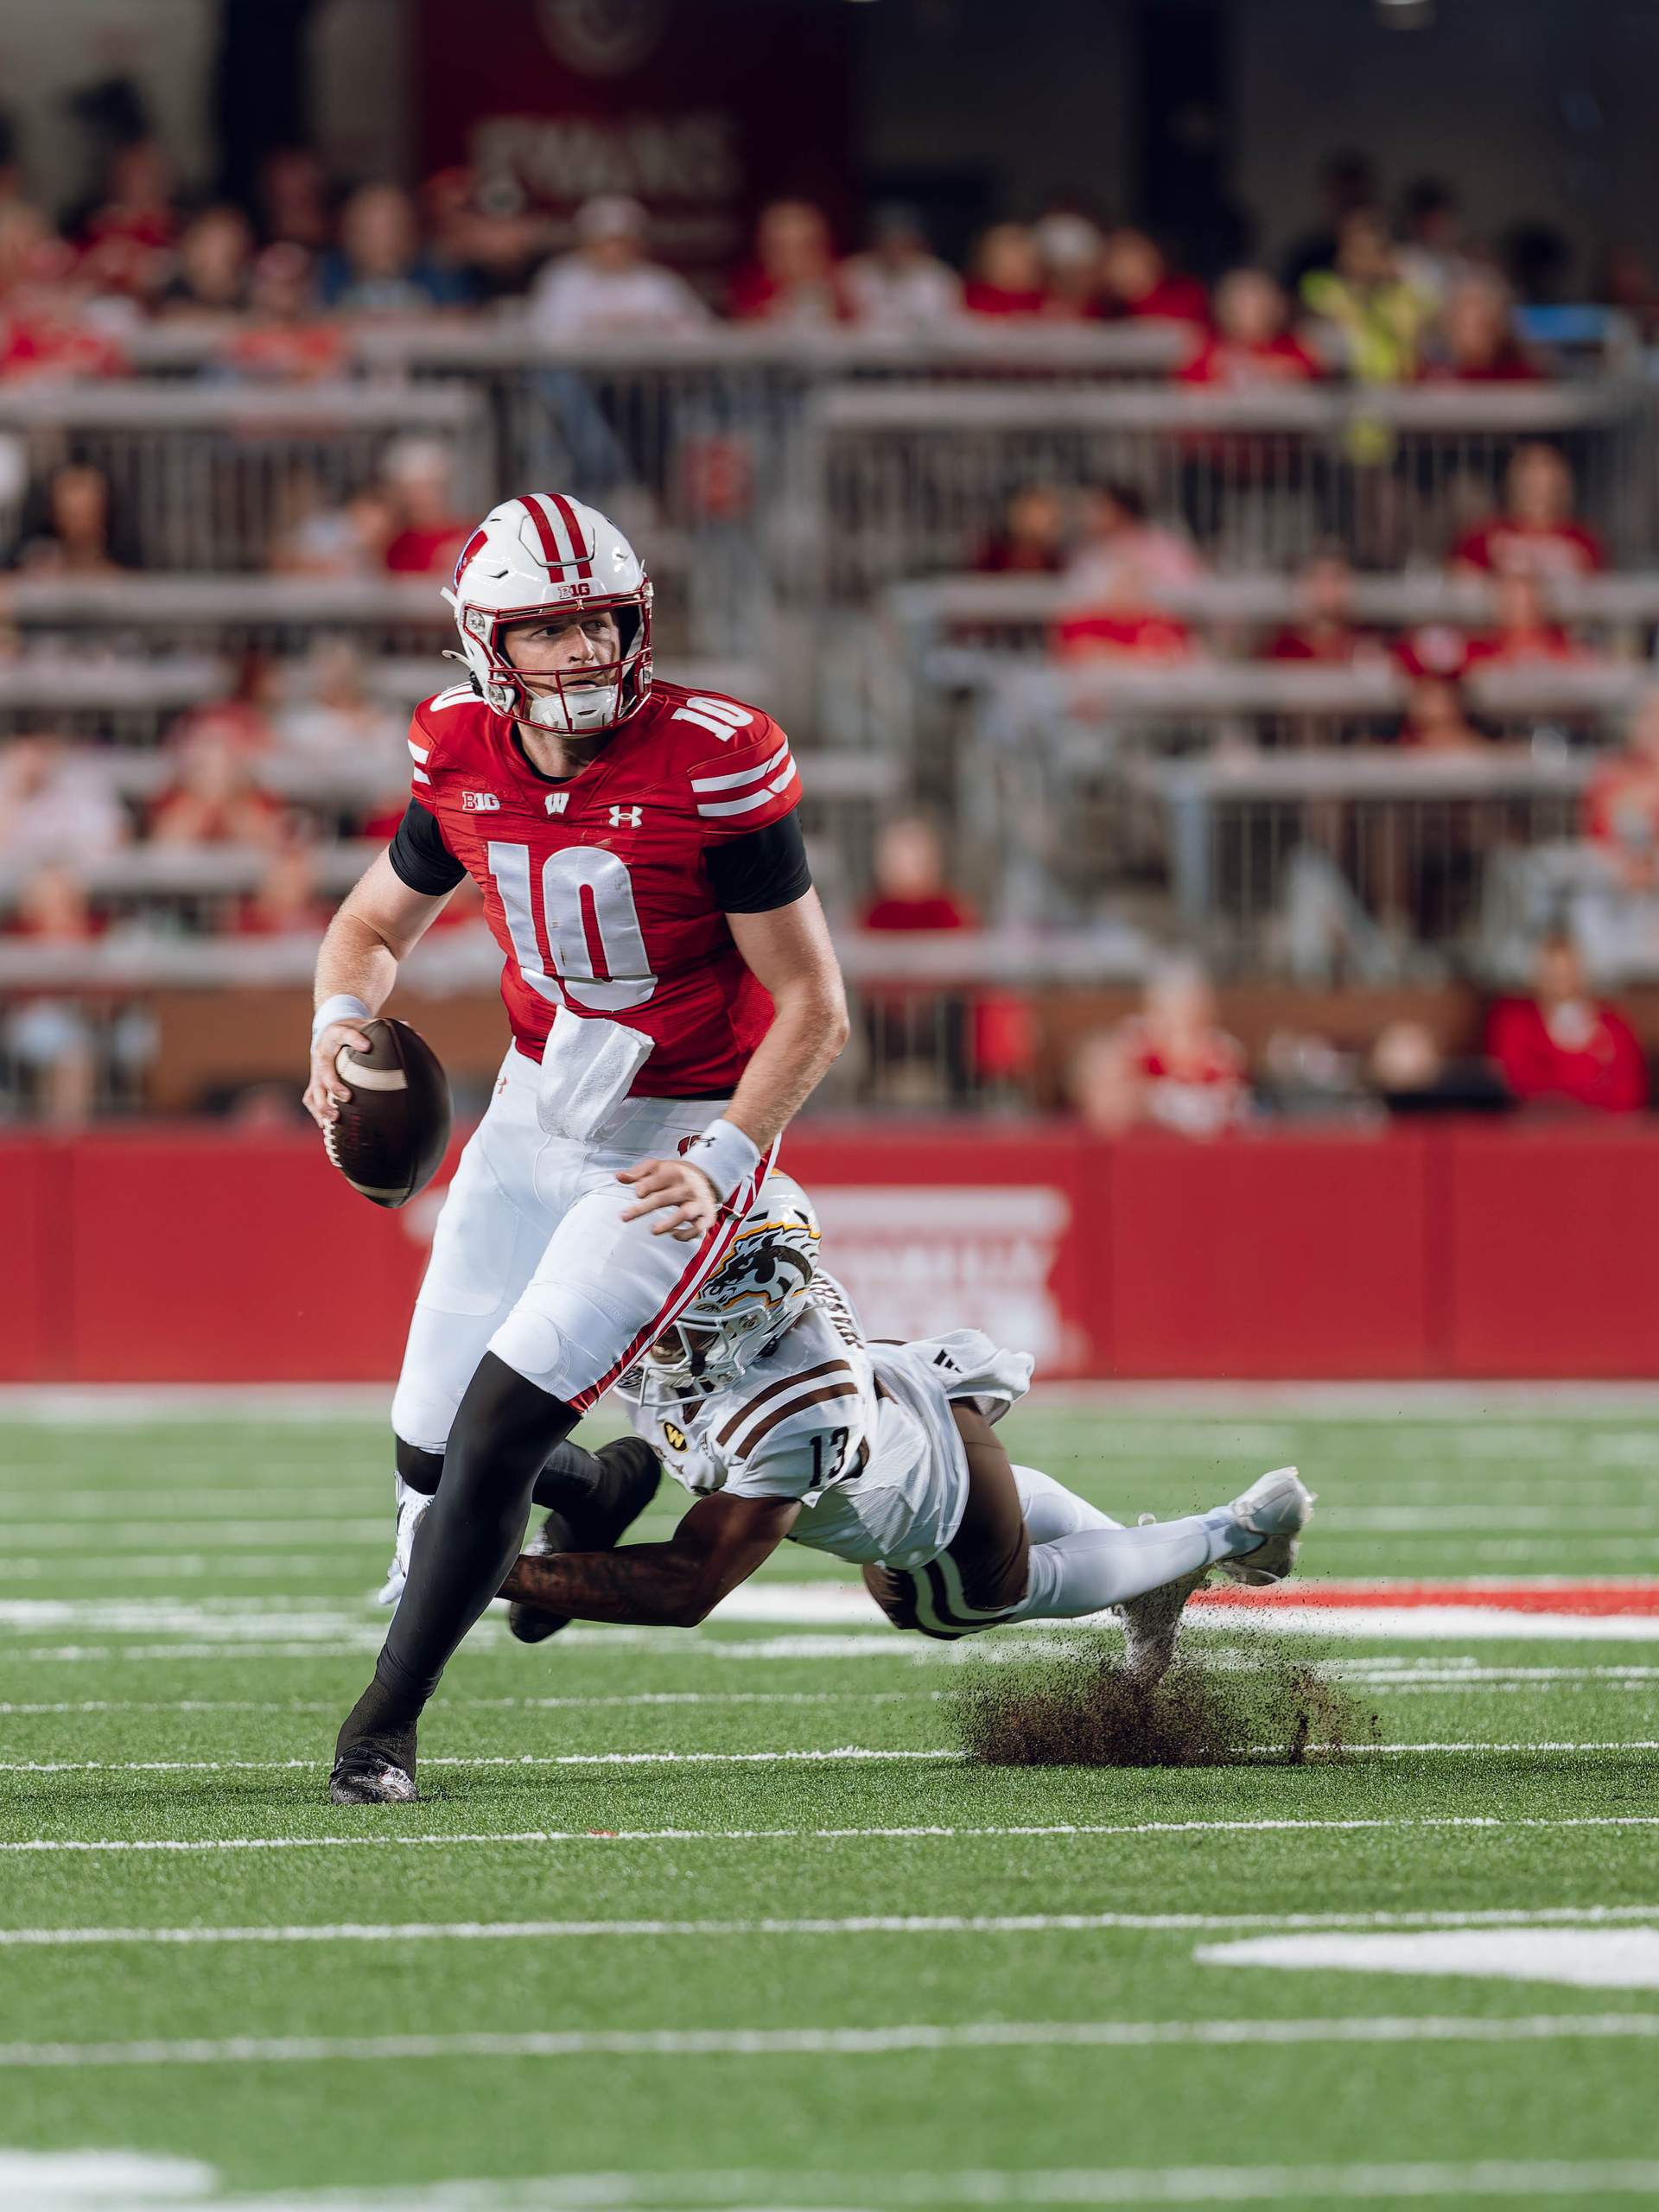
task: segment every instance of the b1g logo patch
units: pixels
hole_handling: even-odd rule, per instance
[[[463,791],[461,794],[462,810],[478,813],[499,811],[501,804],[499,798],[493,792],[484,791]]]
[[[673,1422],[665,1421],[663,1425],[664,1436],[671,1447],[677,1452],[684,1452],[688,1448],[688,1440],[683,1432]]]

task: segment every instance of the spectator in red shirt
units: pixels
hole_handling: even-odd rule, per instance
[[[829,222],[821,209],[804,200],[785,199],[764,208],[757,223],[755,261],[735,277],[731,289],[732,312],[739,321],[760,321],[809,327],[850,322],[855,319],[855,306],[837,268]]]
[[[1315,553],[1298,578],[1299,612],[1293,622],[1278,631],[1265,656],[1273,661],[1346,665],[1361,659],[1384,658],[1386,651],[1376,635],[1357,626],[1353,612],[1354,576],[1345,552],[1335,548]]]
[[[1193,353],[1176,373],[1180,382],[1230,391],[1318,379],[1321,373],[1319,364],[1288,328],[1289,304],[1281,289],[1270,276],[1258,270],[1241,269],[1230,272],[1218,285],[1215,296],[1216,329],[1200,340]]]
[[[1201,969],[1192,963],[1177,961],[1154,976],[1147,987],[1142,1011],[1113,1030],[1085,1038],[1072,1063],[1068,1090],[1086,1128],[1114,1137],[1140,1128],[1158,1128],[1194,1137],[1211,1137],[1239,1124],[1248,1115],[1250,1096],[1247,1063],[1242,1046],[1220,1027],[1213,989]]]
[[[1408,675],[1459,681],[1479,666],[1580,660],[1587,657],[1550,613],[1547,594],[1539,578],[1526,570],[1500,575],[1494,582],[1497,621],[1490,630],[1476,631],[1452,622],[1434,622],[1419,626],[1402,638],[1397,650],[1400,664]]]
[[[1513,329],[1510,302],[1506,289],[1494,276],[1471,274],[1455,284],[1446,298],[1440,318],[1440,346],[1424,371],[1427,380],[1478,384],[1537,382],[1543,372],[1525,350]]]
[[[397,440],[388,450],[382,463],[382,479],[394,510],[397,525],[385,553],[385,567],[391,574],[448,575],[474,525],[469,519],[457,515],[452,494],[453,456],[448,448],[437,440],[414,436]]]
[[[1209,303],[1203,286],[1197,280],[1172,271],[1161,248],[1147,232],[1127,225],[1112,232],[1105,240],[1102,259],[1107,314],[1112,317],[1175,321],[1205,328],[1210,322]]]
[[[204,719],[177,749],[175,778],[152,802],[147,817],[150,841],[158,844],[194,846],[248,843],[274,849],[283,841],[288,823],[281,803],[258,786],[250,753],[226,726]]]
[[[1014,319],[1042,315],[1048,307],[1048,294],[1042,262],[1033,231],[1023,224],[1004,223],[992,226],[981,237],[975,254],[971,275],[964,289],[963,305],[969,314],[983,317]]]
[[[229,335],[220,363],[234,373],[253,378],[302,383],[337,375],[343,367],[347,349],[346,335],[338,324],[324,319],[316,305],[312,257],[299,245],[282,242],[264,248],[254,263],[250,279],[250,314]]]
[[[906,979],[868,983],[862,995],[866,1047],[879,1093],[893,1103],[936,1103],[942,1090],[957,1098],[967,1094],[976,1058],[976,1036],[980,1014],[971,994]],[[947,881],[942,842],[933,823],[922,816],[900,816],[883,826],[874,852],[874,892],[855,917],[859,929],[879,934],[926,934],[957,931],[977,926],[974,910]]]
[[[1516,1099],[1526,1104],[1563,1105],[1610,1113],[1637,1112],[1648,1103],[1649,1086],[1645,1060],[1635,1035],[1619,1013],[1592,996],[1576,949],[1569,937],[1554,933],[1538,950],[1532,997],[1501,1001],[1492,1010],[1487,1025],[1486,1048]]]
[[[1146,499],[1136,486],[1117,479],[1093,486],[1085,495],[1085,533],[1065,571],[1067,604],[1081,613],[1111,602],[1123,592],[1127,576],[1135,592],[1154,595],[1193,582],[1203,574],[1203,564],[1188,540],[1179,531],[1149,520]]]
[[[1055,626],[1054,643],[1058,657],[1070,664],[1127,661],[1168,664],[1190,659],[1194,647],[1187,627],[1156,605],[1143,572],[1131,562],[1123,562],[1115,570],[1110,588],[1096,602],[1064,616]]]
[[[1624,749],[1600,766],[1586,791],[1584,817],[1585,835],[1603,848],[1621,884],[1630,892],[1647,893],[1659,888],[1659,685],[1646,691],[1628,731]]]
[[[1552,614],[1544,582],[1532,572],[1523,570],[1499,575],[1495,584],[1497,620],[1495,628],[1470,640],[1470,664],[1474,666],[1580,660],[1587,658]]]
[[[176,205],[177,181],[171,157],[158,140],[145,135],[119,148],[110,162],[104,201],[87,216],[78,234],[83,247],[83,273],[98,289],[148,300],[157,295],[169,276],[179,224]]]
[[[981,574],[1055,574],[1064,568],[1065,512],[1059,496],[1052,487],[1041,484],[1022,486],[1008,499],[1002,526],[981,544],[972,565]]]
[[[947,882],[942,842],[935,825],[923,816],[899,816],[886,824],[877,838],[874,857],[874,891],[857,916],[858,928],[878,932],[954,931],[977,926],[974,910]]]
[[[1484,575],[1525,570],[1543,578],[1599,571],[1606,567],[1606,556],[1598,534],[1573,517],[1573,484],[1568,463],[1554,446],[1530,441],[1516,448],[1506,471],[1503,510],[1491,520],[1465,532],[1453,545],[1452,565]]]

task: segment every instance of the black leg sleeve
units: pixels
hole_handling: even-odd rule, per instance
[[[492,1353],[486,1353],[464,1395],[443,1457],[442,1479],[416,1535],[405,1589],[376,1669],[376,1681],[402,1719],[411,1723],[429,1698],[449,1657],[496,1595],[520,1548],[536,1477],[553,1448],[579,1419],[574,1408],[528,1382]]]
[[[430,1497],[436,1492],[443,1468],[443,1453],[429,1452],[394,1437],[396,1471],[410,1489]]]

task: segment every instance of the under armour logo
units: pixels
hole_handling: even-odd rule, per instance
[[[636,828],[641,825],[643,816],[643,808],[638,805],[627,806],[613,805],[609,811],[610,827],[627,826]]]
[[[548,816],[563,815],[567,808],[569,794],[563,791],[546,795],[545,810]]]

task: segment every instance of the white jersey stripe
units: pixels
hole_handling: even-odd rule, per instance
[[[766,762],[723,775],[691,779],[690,787],[694,791],[704,792],[729,789],[755,781],[772,773],[791,757],[788,740]]]
[[[412,780],[418,785],[429,786],[431,779],[429,774],[416,766],[411,771]]]
[[[461,704],[476,701],[478,695],[469,683],[451,686],[426,702],[427,706],[433,709],[448,709]]]
[[[429,748],[420,747],[411,740],[408,741],[409,749],[412,756],[417,762],[423,764],[429,759]]]
[[[698,802],[697,813],[703,817],[729,817],[748,811],[766,804],[770,798],[784,791],[795,777],[796,772],[792,760],[786,771],[760,791],[740,799],[720,802]]]

